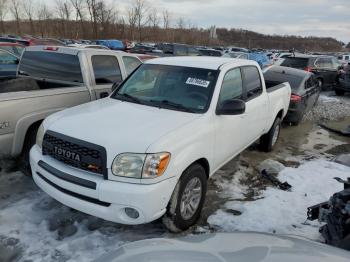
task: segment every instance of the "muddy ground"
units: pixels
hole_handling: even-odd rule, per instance
[[[160,220],[147,225],[135,226],[125,226],[101,220],[66,207],[51,198],[44,193],[33,183],[32,179],[24,176],[10,160],[0,160],[0,261],[89,261],[127,242],[154,237],[175,237],[179,236],[167,233]],[[350,124],[350,97],[336,97],[331,93],[325,93],[321,98],[315,110],[306,116],[304,122],[298,126],[284,125],[278,144],[272,153],[263,153],[257,150],[257,145],[253,145],[221,169],[210,179],[206,202],[198,226],[179,235],[218,230],[207,223],[207,218],[216,211],[222,208],[226,202],[232,200],[232,193],[229,199],[222,184],[241,183],[248,188],[245,195],[237,195],[237,199],[244,201],[251,201],[267,186],[272,184],[260,177],[257,167],[264,159],[275,159],[286,166],[295,167],[306,161],[318,158],[332,159],[337,155],[350,152],[350,138],[342,136],[326,131],[317,124],[322,122],[337,128],[343,128]],[[238,170],[245,174],[237,182],[233,178]],[[233,210],[227,210],[234,215],[239,215],[239,211]]]

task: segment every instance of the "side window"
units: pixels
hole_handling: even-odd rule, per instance
[[[16,64],[18,63],[18,59],[13,55],[11,55],[11,54],[4,51],[1,51],[0,49],[0,64]]]
[[[350,56],[345,56],[345,60],[347,61],[350,60]]]
[[[222,105],[222,103],[228,100],[237,99],[242,98],[243,92],[243,85],[242,81],[241,70],[237,68],[226,73],[226,74],[223,81],[220,93],[218,102],[218,106]]]
[[[260,76],[259,71],[256,67],[252,66],[247,66],[249,67],[243,67],[242,70],[244,77],[244,82],[245,90],[247,94],[247,100],[248,100],[253,97],[257,96],[261,94],[263,90]]]
[[[118,82],[121,82],[122,80],[121,72],[117,58],[113,56],[103,55],[94,55],[96,56],[92,56],[91,61],[92,59],[92,65],[94,73],[95,79],[97,85],[102,84],[106,84]]]
[[[332,67],[332,65],[331,61],[327,61],[327,58],[319,58],[318,60],[317,58],[316,65],[319,68],[327,68]]]
[[[192,47],[188,47],[188,55],[191,56],[198,56],[199,55],[199,51],[196,49]]]
[[[174,45],[174,55],[181,56],[187,56],[187,50],[186,46],[178,45]]]
[[[124,63],[127,75],[128,75],[136,69],[141,63],[137,58],[128,56],[123,56],[122,58]]]

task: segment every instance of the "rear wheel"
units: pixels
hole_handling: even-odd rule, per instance
[[[184,172],[176,186],[169,203],[166,214],[163,218],[164,225],[172,232],[180,232],[187,229],[196,223],[199,218],[204,203],[207,186],[207,177],[204,168],[199,164],[193,164]]]
[[[281,126],[281,119],[278,117],[277,117],[271,128],[268,133],[260,137],[260,147],[262,151],[268,152],[272,151],[273,148],[277,142],[280,134]]]

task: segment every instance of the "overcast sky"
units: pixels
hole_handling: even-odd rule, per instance
[[[171,12],[174,20],[179,17],[183,17],[194,25],[201,27],[208,27],[215,24],[217,27],[238,28],[247,29],[262,33],[271,34],[289,34],[307,36],[330,36],[347,43],[350,42],[350,0],[152,0],[147,2],[159,10],[167,9]],[[121,13],[125,13],[126,8],[133,0],[120,1],[118,0],[107,0],[121,10]]]

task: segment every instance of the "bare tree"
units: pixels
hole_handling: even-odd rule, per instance
[[[128,13],[128,21],[130,33],[130,36],[131,40],[135,40],[135,36],[134,35],[136,27],[137,19],[135,8],[133,6],[129,8]]]
[[[8,0],[0,0],[0,30],[1,30],[0,32],[5,33],[5,31],[4,20],[7,15],[9,10],[8,7]]]
[[[163,20],[163,28],[167,30],[168,29],[170,28],[170,24],[171,16],[168,10],[164,10],[162,15],[164,16],[162,16]]]
[[[142,29],[148,22],[148,18],[147,14],[149,9],[148,2],[145,1],[147,0],[134,0],[133,7],[135,14],[136,19],[136,23],[139,35],[139,41],[142,41]]]
[[[86,0],[86,2],[90,17],[90,22],[92,23],[93,29],[94,38],[97,39],[98,37],[98,23],[97,19],[98,15],[97,12],[98,6],[98,2],[100,2],[100,0]]]
[[[39,24],[39,26],[41,37],[44,37],[46,32],[45,29],[48,31],[49,29],[48,23],[50,19],[51,15],[51,13],[47,6],[45,2],[41,2],[38,4],[37,13],[37,17]]]
[[[78,38],[79,32],[79,30],[85,37],[84,30],[84,0],[70,0],[72,5],[75,10],[76,16],[75,21],[76,19],[76,24],[79,19],[80,23],[80,30],[79,29],[77,25],[76,29],[76,32],[75,37]]]
[[[160,21],[157,10],[156,8],[152,8],[150,12],[149,13],[148,19],[150,26],[154,29],[158,27]]]
[[[21,34],[20,20],[21,14],[21,1],[19,0],[11,0],[10,10],[16,22],[16,32],[17,34]]]
[[[26,16],[29,21],[30,25],[30,34],[33,35],[35,34],[34,21],[33,22],[34,16],[34,10],[33,1],[25,1],[23,4],[23,8]]]
[[[72,8],[71,4],[69,0],[56,0],[56,11],[61,24],[61,32],[60,34],[65,37],[66,36],[68,35],[67,30],[67,23],[69,23],[71,15]]]

